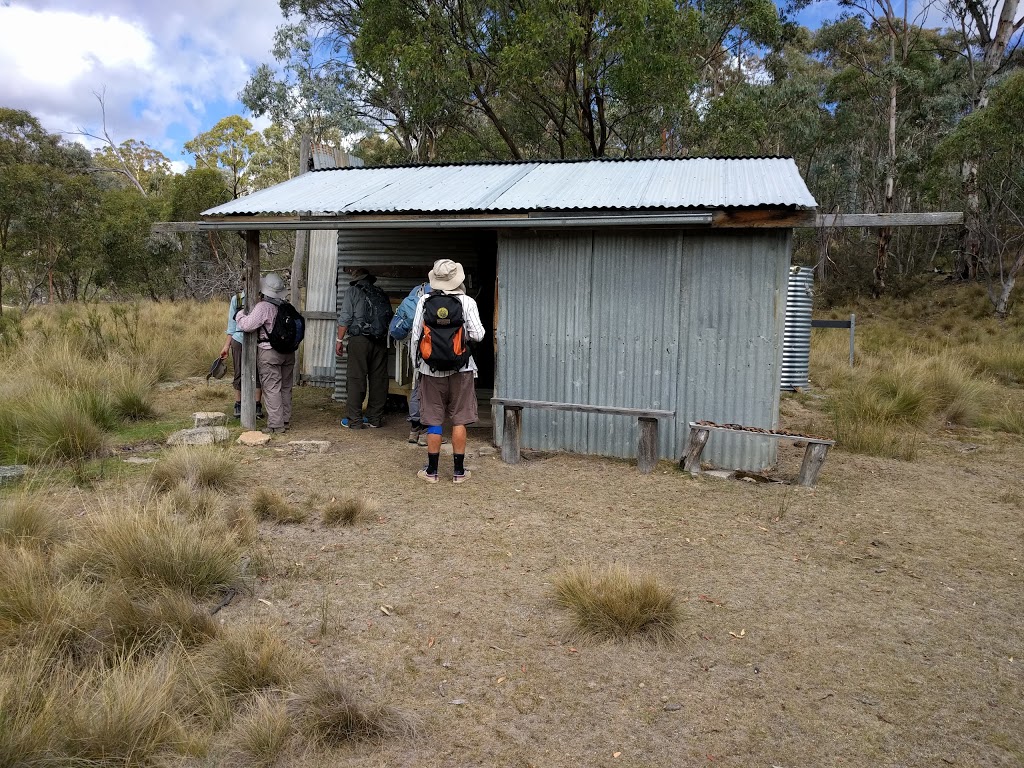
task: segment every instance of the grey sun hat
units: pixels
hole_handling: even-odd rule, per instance
[[[353,267],[350,272],[350,285],[354,285],[361,280],[366,279],[372,284],[376,282],[377,278],[364,267]]]
[[[462,265],[450,259],[442,259],[435,261],[433,268],[428,275],[429,282],[432,289],[444,291],[453,291],[459,289],[465,281],[465,273]]]
[[[260,291],[265,297],[279,299],[284,299],[287,292],[287,286],[283,279],[276,273],[271,272],[262,277],[260,284]]]
[[[221,379],[225,376],[227,368],[225,358],[217,357],[213,362],[206,377],[206,381],[209,382],[210,378]]]

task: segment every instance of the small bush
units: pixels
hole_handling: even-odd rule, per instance
[[[379,514],[380,508],[378,503],[364,498],[349,497],[341,499],[332,499],[325,507],[322,514],[323,522],[327,525],[351,525]]]
[[[194,488],[186,482],[179,482],[167,495],[165,502],[173,512],[184,515],[191,519],[204,519],[212,517],[216,512],[219,506],[219,501],[216,493],[206,488]]]
[[[598,574],[591,565],[583,565],[566,570],[557,576],[554,582],[554,595],[557,603],[571,612],[574,619],[575,634],[585,638],[620,641],[634,638],[659,642],[673,639],[681,616],[674,594],[649,575],[633,575],[625,566],[613,565]]]
[[[993,429],[1014,434],[1024,434],[1024,411],[1019,409],[1007,408],[991,416],[990,422]]]
[[[281,524],[304,522],[308,517],[308,513],[304,510],[290,504],[278,493],[269,489],[259,488],[253,496],[252,505],[253,512],[259,520],[270,521]]]
[[[156,412],[152,400],[154,381],[148,376],[124,366],[118,369],[115,376],[111,393],[113,401],[113,409],[119,419],[123,421],[136,421],[154,418]]]
[[[80,536],[59,553],[63,572],[108,582],[123,580],[132,581],[134,589],[145,590],[174,589],[196,598],[202,598],[240,582],[239,562],[241,553],[217,522],[203,520],[189,521],[152,509],[141,508],[101,513],[86,521]]]
[[[226,451],[215,447],[179,447],[169,452],[155,464],[150,479],[151,486],[162,493],[172,489],[180,483],[184,483],[193,489],[226,489],[238,478],[238,465]]]
[[[107,454],[108,444],[102,427],[96,420],[98,411],[102,417],[100,400],[89,396],[44,387],[18,402],[3,403],[3,407],[8,409],[4,453],[18,461],[34,464],[75,462]]]
[[[304,684],[301,691],[290,698],[289,709],[301,732],[313,745],[335,747],[351,742],[366,741],[380,742],[387,739],[410,734],[413,729],[407,719],[396,710],[388,706],[367,704],[362,702],[340,682],[332,679],[313,679]]]

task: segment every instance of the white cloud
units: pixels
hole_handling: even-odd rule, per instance
[[[177,0],[171,3],[124,0],[15,0],[0,9],[0,105],[31,111],[48,130],[65,132],[88,126],[94,133],[100,130],[100,110],[94,94],[104,91],[108,128],[116,140],[143,139],[175,159],[180,156],[182,141],[209,127],[220,118],[242,109],[235,99],[256,64],[269,59],[274,30],[283,20],[276,0]]]

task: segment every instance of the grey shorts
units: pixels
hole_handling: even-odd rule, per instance
[[[421,375],[419,379],[420,395],[420,422],[428,426],[442,426],[447,419],[454,426],[463,426],[475,423],[478,419],[477,399],[475,389],[475,379],[472,371],[465,371],[448,376],[439,376]]]

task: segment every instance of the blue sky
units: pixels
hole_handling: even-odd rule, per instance
[[[104,93],[108,131],[115,140],[140,139],[165,153],[181,171],[192,158],[182,154],[182,144],[229,114],[246,114],[236,97],[257,64],[269,61],[274,31],[284,21],[277,0],[0,0],[0,105],[32,112],[50,132],[71,133],[80,129],[101,134],[101,112],[95,93]],[[837,0],[825,0],[811,5],[797,18],[811,28],[839,14]],[[265,120],[252,120],[258,129],[266,126]]]

